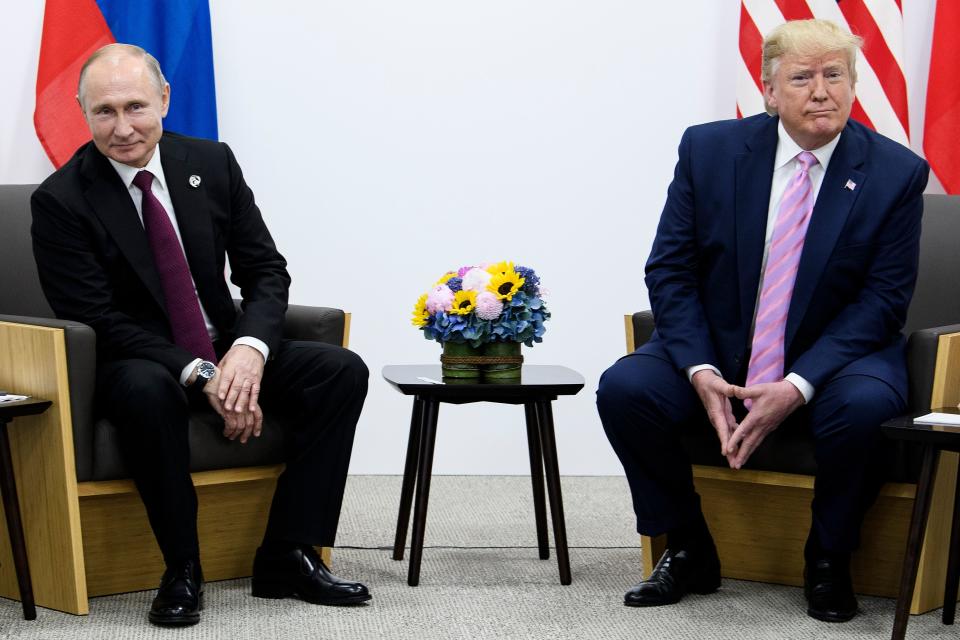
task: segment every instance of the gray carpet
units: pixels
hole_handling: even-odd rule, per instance
[[[843,626],[821,623],[807,618],[801,589],[726,579],[717,594],[689,597],[676,606],[657,609],[633,609],[622,606],[622,592],[639,578],[639,552],[630,514],[628,490],[622,478],[564,477],[563,486],[574,584],[560,586],[555,561],[537,559],[528,477],[434,477],[420,587],[406,586],[407,563],[389,559],[399,493],[399,477],[350,477],[334,564],[337,573],[367,582],[375,596],[371,604],[353,608],[318,607],[291,600],[280,602],[249,597],[249,579],[208,584],[204,617],[199,626],[181,630],[158,629],[145,622],[152,591],[92,599],[89,617],[78,617],[42,609],[33,623],[21,620],[19,603],[0,599],[0,637],[57,639],[246,638],[308,638],[485,639],[489,638],[584,639],[655,638],[700,640],[769,638],[800,639],[889,637],[895,604],[889,599],[860,597],[861,615]],[[958,638],[960,631],[940,624],[938,611],[911,618],[907,638]]]

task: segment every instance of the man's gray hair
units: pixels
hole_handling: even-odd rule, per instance
[[[95,62],[101,58],[112,55],[124,54],[141,58],[144,62],[153,83],[161,94],[167,82],[163,74],[159,63],[154,56],[139,46],[121,43],[114,43],[103,46],[93,53],[85,62],[80,71],[77,96],[81,105],[85,107],[83,97],[84,81],[88,68]]]

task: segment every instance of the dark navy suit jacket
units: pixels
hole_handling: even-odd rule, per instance
[[[902,329],[916,280],[923,193],[928,177],[928,165],[909,150],[850,119],[844,129],[824,175],[805,239],[785,330],[785,373],[794,372],[818,388],[837,374],[857,373],[884,379],[906,399],[906,375]],[[727,381],[742,383],[749,357],[751,324],[757,299],[778,131],[778,118],[763,114],[744,119],[710,123],[689,128],[681,139],[678,162],[646,270],[646,281],[656,324],[655,334],[639,351],[671,361],[679,369],[700,364],[716,365]]]

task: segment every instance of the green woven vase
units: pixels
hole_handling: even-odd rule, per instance
[[[488,381],[501,381],[514,380],[521,377],[522,356],[521,351],[521,342],[493,342],[483,345],[483,355],[488,358],[508,358],[514,360],[513,362],[497,363],[483,363],[482,368],[483,378]]]
[[[444,378],[479,378],[481,371],[481,366],[479,362],[467,363],[457,363],[445,361],[447,358],[476,357],[482,355],[481,350],[473,347],[465,343],[459,343],[447,342],[443,344],[443,355],[441,356],[442,368],[442,374]]]

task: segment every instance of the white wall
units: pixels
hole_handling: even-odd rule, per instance
[[[372,371],[370,393],[357,435],[351,473],[400,473],[409,425],[410,400],[390,389],[378,374],[384,364],[437,362],[439,345],[425,340],[408,322],[414,300],[448,268],[506,258],[537,268],[550,292],[551,319],[543,344],[524,351],[528,363],[561,363],[583,372],[588,384],[580,395],[555,402],[560,467],[564,474],[621,474],[597,418],[593,396],[600,373],[625,351],[621,315],[649,307],[641,273],[672,171],[680,133],[688,124],[733,116],[739,1],[702,0],[644,3],[627,0],[489,0],[483,3],[445,0],[320,2],[211,0],[221,139],[232,145],[294,277],[291,302],[341,307],[354,312],[351,347],[363,356]],[[0,183],[37,182],[52,170],[33,133],[34,86],[43,8],[43,0],[22,0],[4,8],[0,36]],[[435,464],[437,474],[529,474],[521,408],[508,406],[442,406]],[[933,0],[915,0],[904,3],[913,138],[920,141]]]

